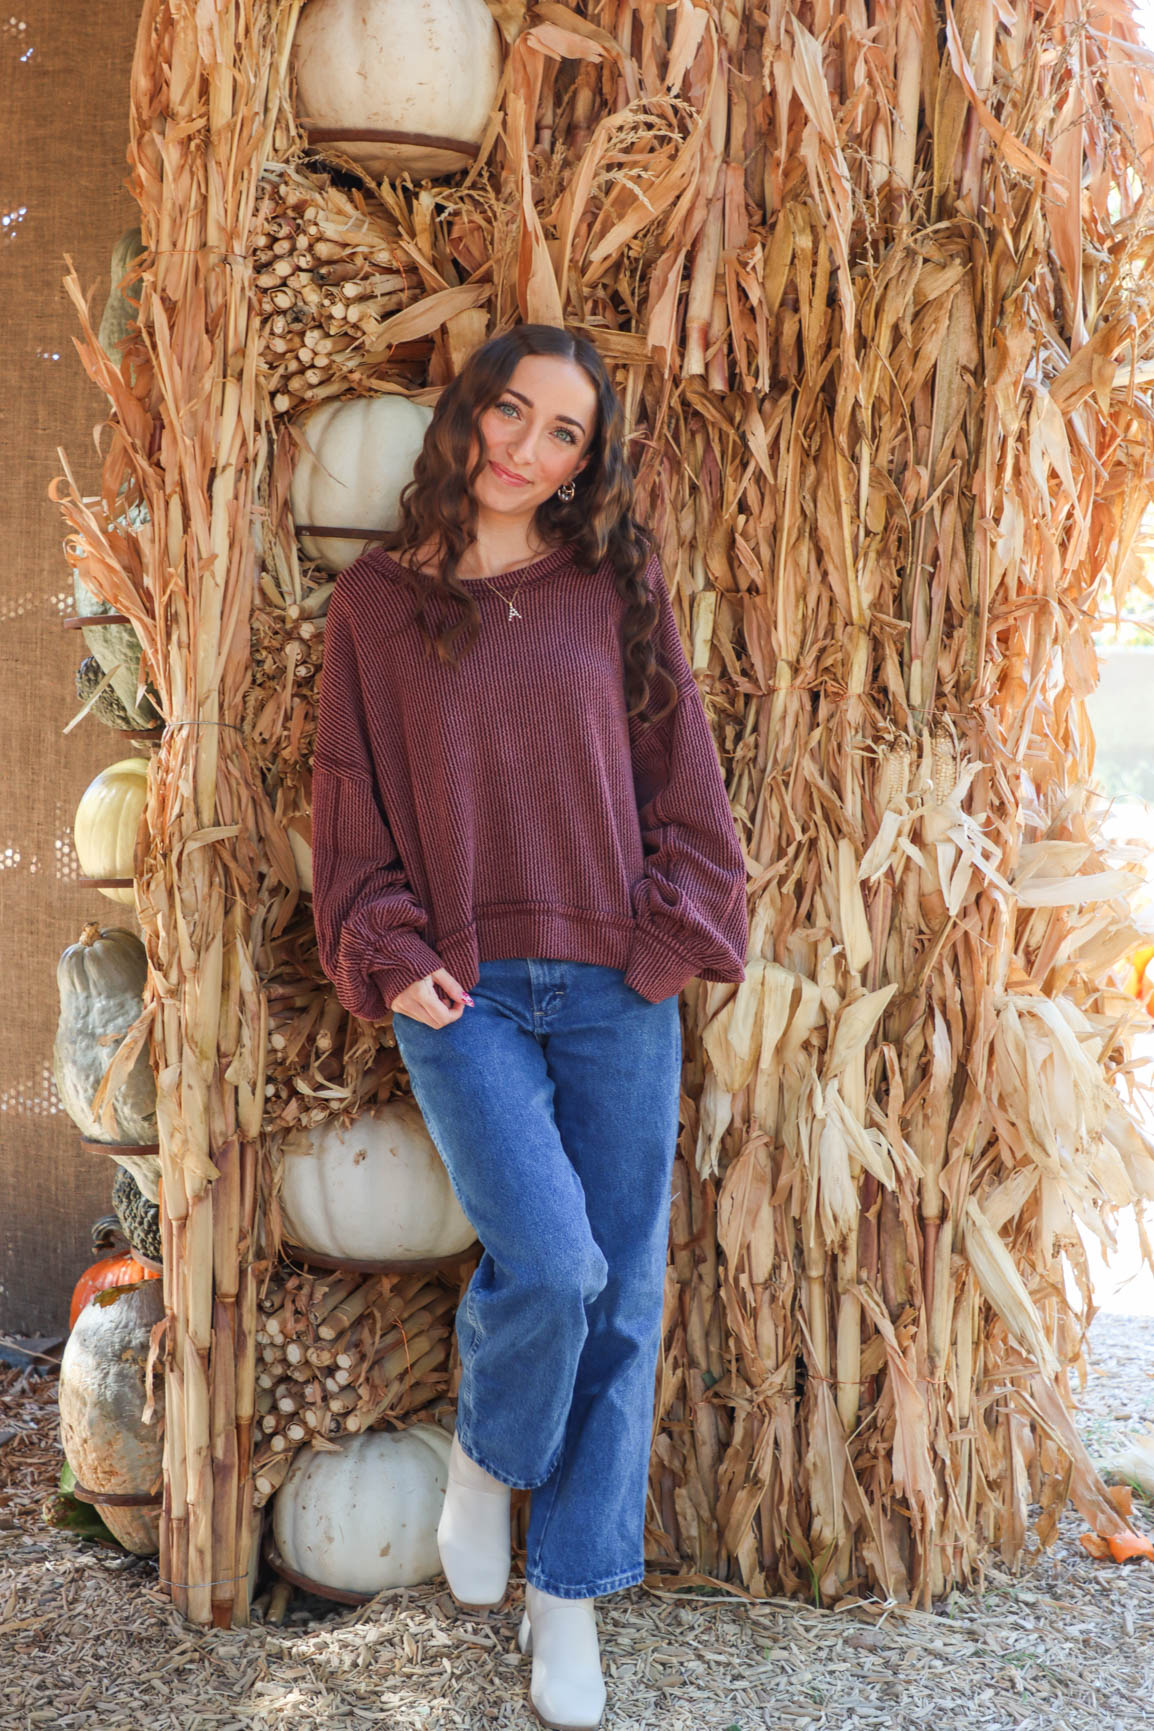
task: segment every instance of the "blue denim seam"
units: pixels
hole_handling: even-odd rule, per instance
[[[539,1573],[535,1567],[526,1565],[525,1580],[537,1589],[558,1597],[569,1599],[582,1599],[596,1597],[640,1584],[644,1579],[645,1571],[642,1567],[575,1587],[555,1581]]]
[[[462,1383],[466,1377],[481,1343],[481,1334],[476,1322],[472,1301],[472,1286],[471,1281],[466,1290],[462,1304],[471,1332],[471,1337],[468,1351],[462,1362]]]
[[[463,1213],[468,1214],[456,1179],[448,1163],[445,1159],[429,1127],[429,1119],[415,1080],[411,1072],[407,1071],[414,1100],[422,1116],[426,1130],[434,1144],[452,1191]],[[472,1321],[473,1315],[470,1307],[469,1316]]]
[[[559,1444],[547,1469],[540,1477],[532,1480],[510,1478],[482,1453],[474,1448],[467,1429],[462,1427],[458,1408],[457,1433],[464,1452],[493,1477],[511,1488],[530,1491],[539,1488],[551,1477],[560,1458],[564,1443]]]

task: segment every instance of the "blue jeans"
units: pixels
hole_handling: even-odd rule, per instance
[[[624,981],[624,971],[603,965],[533,958],[482,960],[472,1008],[441,1030],[394,1011],[394,1033],[425,1122],[485,1251],[455,1317],[462,1368],[456,1430],[465,1453],[503,1483],[532,1490],[525,1579],[539,1589],[565,1598],[588,1598],[636,1585],[644,1576],[644,1527],[668,1236],[672,1165],[678,1134],[682,1044],[677,994],[653,1005]]]

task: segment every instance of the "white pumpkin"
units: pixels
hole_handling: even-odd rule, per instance
[[[337,401],[321,405],[297,422],[303,442],[294,470],[289,498],[295,523],[373,531],[397,527],[401,492],[411,478],[433,411],[396,394],[373,398]],[[328,571],[339,572],[358,558],[368,544],[354,539],[300,536],[300,544],[307,558],[320,562]]]
[[[157,1368],[153,1391],[158,1413],[147,1425],[143,1419],[146,1402],[145,1374],[152,1330],[164,1314],[161,1280],[148,1280],[95,1295],[81,1310],[67,1340],[61,1359],[58,1393],[61,1442],[66,1459],[80,1484],[95,1492],[146,1494],[159,1487],[162,1455],[163,1376]],[[100,1505],[101,1516],[120,1544],[139,1555],[151,1555],[158,1549],[159,1509]]]
[[[446,1257],[461,1253],[475,1241],[475,1232],[458,1203],[446,1170],[416,1103],[402,1096],[373,1113],[363,1113],[346,1128],[334,1119],[285,1137],[281,1202],[285,1236],[296,1246],[333,1258],[377,1262],[404,1262]]]
[[[431,1582],[441,1571],[435,1533],[447,1484],[451,1436],[434,1424],[417,1423],[400,1432],[367,1432],[343,1442],[338,1453],[301,1450],[273,1502],[273,1533],[280,1556],[289,1568],[323,1586],[345,1591],[372,1594],[388,1589]]]
[[[132,757],[108,766],[93,779],[80,800],[74,822],[74,837],[77,855],[84,875],[93,878],[132,878],[135,841],[146,802],[148,763],[146,758]],[[101,893],[116,901],[134,904],[134,892],[131,887],[102,889]]]
[[[485,0],[339,0],[310,0],[297,25],[293,53],[297,82],[297,112],[305,129],[341,129],[354,134],[333,144],[377,179],[407,172],[415,177],[451,174],[470,164],[471,153],[413,143],[396,144],[355,136],[356,129],[430,135],[478,145],[493,111],[502,69],[501,36]]]

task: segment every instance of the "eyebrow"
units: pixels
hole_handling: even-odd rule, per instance
[[[530,408],[534,406],[533,401],[523,394],[518,392],[510,387],[506,387],[505,394],[512,396]],[[571,424],[583,433],[587,430],[581,421],[560,413],[553,418]]]

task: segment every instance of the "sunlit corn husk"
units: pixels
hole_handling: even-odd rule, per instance
[[[299,411],[334,395],[400,390],[429,403],[479,340],[517,319],[567,320],[589,332],[612,367],[634,439],[639,514],[651,524],[721,758],[750,871],[750,947],[742,986],[693,982],[684,994],[685,1064],[649,1502],[648,1554],[659,1573],[690,1569],[766,1592],[920,1601],[978,1577],[991,1546],[1014,1564],[1028,1544],[1031,1502],[1047,1543],[1067,1493],[1100,1532],[1119,1520],[1071,1425],[1064,1392],[1084,1334],[1064,1295],[1063,1255],[1089,1302],[1081,1228],[1110,1243],[1115,1210],[1154,1191],[1154,1154],[1119,1083],[1135,1010],[1110,975],[1137,935],[1129,911],[1142,863],[1104,850],[1084,700],[1098,677],[1092,628],[1133,580],[1154,444],[1148,185],[1153,87],[1128,10],[1063,13],[1026,1],[1008,14],[867,5],[856,14],[721,4],[496,6],[510,48],[497,113],[470,172],[425,188],[332,171],[301,147],[282,80],[297,0],[186,9],[147,0],[133,77],[133,160],[145,239],[140,334],[118,372],[86,333],[85,362],[112,401],[102,501],[60,487],[68,525],[84,537],[84,582],[135,622],[169,727],[156,755],[138,902],[149,951],[164,1174],[168,1408],[164,1575],[193,1619],[244,1617],[237,1565],[253,1501],[271,1496],[308,1420],[260,1384],[253,1259],[277,1248],[276,1148],[282,1131],[384,1100],[405,1081],[389,1029],[348,1018],[323,976],[288,833],[305,822],[328,578],[302,561],[288,505]],[[149,514],[137,536],[116,531],[122,486]]]

